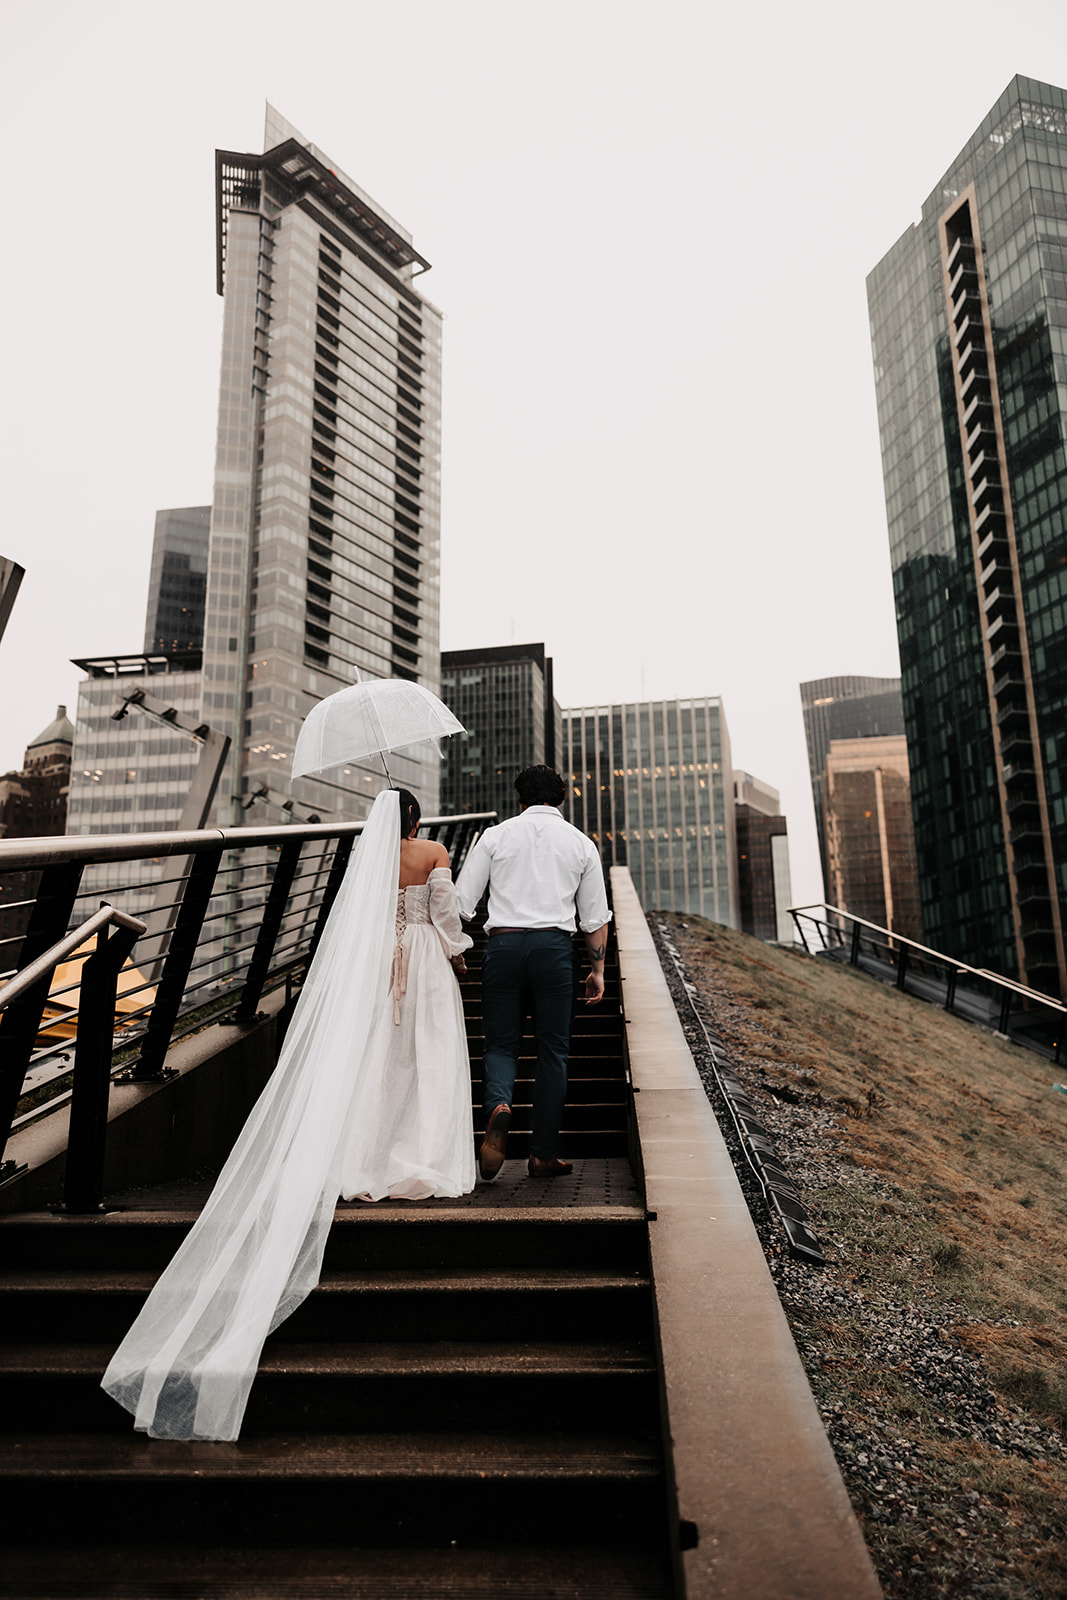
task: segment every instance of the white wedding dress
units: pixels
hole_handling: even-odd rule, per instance
[[[135,1428],[161,1439],[236,1440],[264,1341],[318,1283],[326,1240],[340,1194],[455,1195],[475,1186],[469,1074],[458,986],[445,955],[465,946],[448,873],[438,868],[425,887],[403,891],[403,949],[397,950],[400,796],[391,789],[380,793],[354,852],[294,1012],[277,1066],[245,1124],[198,1220],[155,1286],[104,1375],[103,1389],[134,1415]]]
[[[445,867],[433,869],[426,884],[399,891],[391,981],[392,1008],[383,1011],[354,1086],[341,1162],[341,1193],[345,1199],[454,1197],[472,1190],[475,1182],[470,1071],[461,996],[449,959],[470,947],[473,941],[463,932],[450,871]]]

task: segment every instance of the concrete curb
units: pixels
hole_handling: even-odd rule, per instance
[[[637,1135],[648,1209],[651,1265],[679,1536],[679,1593],[691,1600],[878,1600],[882,1593],[727,1151],[682,1031],[629,871],[614,867],[611,877]]]

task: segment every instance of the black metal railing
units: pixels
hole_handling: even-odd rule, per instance
[[[11,1132],[69,1100],[87,1013],[98,1016],[101,973],[93,964],[99,902],[106,900],[114,922],[141,927],[134,963],[124,950],[107,1010],[105,1083],[117,1069],[134,1082],[160,1081],[169,1075],[164,1059],[171,1043],[213,1019],[252,1023],[265,990],[290,980],[309,961],[317,942],[363,822],[0,841],[0,872],[41,872],[17,962],[0,976],[0,1158]],[[479,833],[496,819],[493,813],[424,819],[419,834],[445,844],[456,872]]]
[[[883,927],[823,902],[789,909],[800,941],[808,953],[826,955],[860,968],[904,991],[936,1004],[966,1020],[985,1026],[1060,1063],[1067,1043],[1067,1006],[1057,999],[985,969],[977,969]]]

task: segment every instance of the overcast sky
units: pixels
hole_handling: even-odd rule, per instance
[[[77,691],[70,656],[141,649],[154,511],[211,499],[221,308],[215,292],[213,149],[260,150],[267,98],[406,227],[434,269],[419,285],[445,313],[442,593],[444,649],[544,640],[564,707],[627,699],[720,694],[725,704],[735,763],[779,788],[790,828],[795,901],[822,897],[797,684],[815,676],[898,673],[865,296],[865,276],[918,214],[922,202],[1016,71],[1067,86],[1067,16],[1061,0],[1032,0],[1016,9],[976,0],[965,14],[942,0],[900,0],[892,7],[773,1],[757,6],[586,0],[321,0],[309,10],[271,0],[184,0],[183,4],[6,0],[0,13],[6,246],[0,259],[5,316],[0,551],[28,569],[0,654],[0,771],[21,765],[23,747]]]

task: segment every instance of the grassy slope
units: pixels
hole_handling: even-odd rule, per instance
[[[1061,1431],[1067,1422],[1067,1281],[1063,1267],[1067,1208],[1067,1096],[1052,1090],[1053,1080],[1067,1080],[1067,1065],[1060,1068],[850,969],[763,944],[695,917],[664,916],[734,1060],[744,1061],[764,1087],[781,1086],[837,1113],[831,1136],[843,1161],[877,1172],[899,1188],[831,1183],[804,1193],[820,1235],[831,1240],[829,1268],[870,1296],[951,1308],[954,1333],[980,1361],[991,1389]],[[1067,1510],[1067,1473],[1062,1462],[1035,1462],[938,1435],[935,1418],[898,1374],[873,1374],[863,1359],[863,1329],[822,1319],[822,1326],[804,1328],[805,1344],[818,1351],[815,1392],[844,1401],[860,1418],[873,1381],[903,1435],[918,1439],[945,1472],[934,1496],[977,1489],[997,1515],[999,1555],[988,1570],[990,1589],[958,1588],[945,1568],[943,1587],[926,1565],[930,1585],[891,1581],[894,1567],[953,1534],[948,1525],[868,1530],[887,1592],[1067,1595],[1067,1560],[1056,1544]]]

